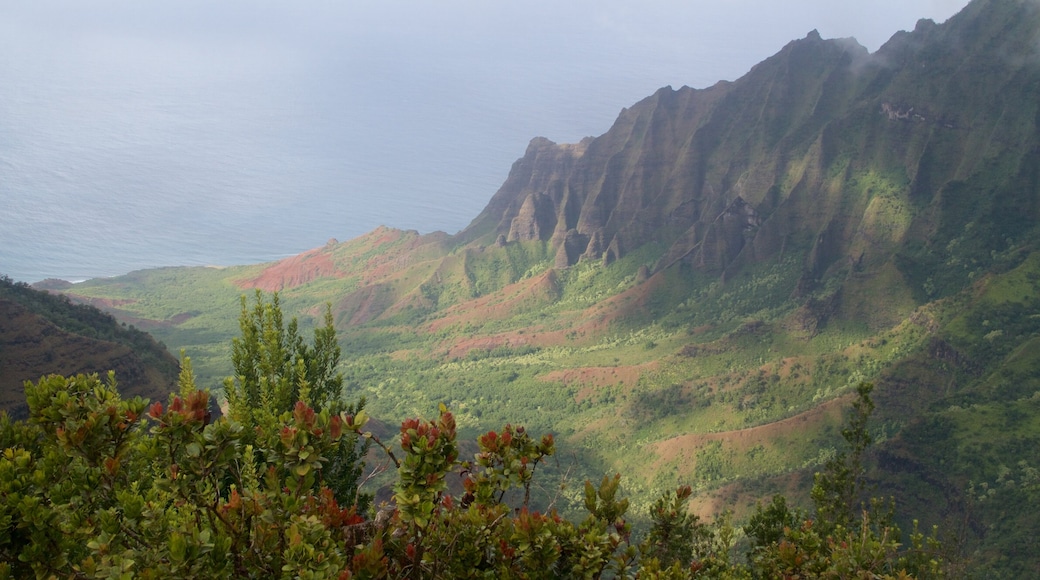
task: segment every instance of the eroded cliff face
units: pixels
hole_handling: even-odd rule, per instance
[[[607,134],[572,145],[557,145],[543,138],[534,139],[485,210],[456,239],[463,244],[539,240],[551,243],[557,268],[585,259],[609,262],[653,241],[669,248],[653,270],[680,264],[722,274],[748,263],[797,254],[803,263],[805,290],[839,270],[883,268],[908,241],[930,246],[973,219],[999,223],[1001,217],[971,200],[974,190],[1037,219],[1037,92],[1037,59],[1007,58],[1016,46],[1034,43],[1038,55],[1036,4],[1013,0],[981,2],[941,26],[922,20],[914,31],[898,34],[874,55],[852,40],[824,40],[814,31],[787,46],[734,83],[722,82],[705,90],[665,88],[621,113]],[[972,217],[965,213],[964,205],[983,211]]]
[[[673,246],[659,268],[680,259],[715,271],[725,267],[740,255],[753,232],[762,225],[761,207],[779,204],[774,188],[796,151],[807,154],[815,138],[812,132],[825,122],[824,108],[835,108],[826,86],[843,83],[853,64],[866,57],[866,50],[851,42],[823,41],[814,33],[794,43],[735,83],[720,83],[706,90],[665,88],[620,114],[612,129],[602,136],[573,145],[557,145],[543,138],[534,139],[486,210],[459,237],[464,240],[503,235],[506,241],[548,240],[557,251],[557,266],[567,266],[581,259],[613,261],[629,250],[652,241]]]

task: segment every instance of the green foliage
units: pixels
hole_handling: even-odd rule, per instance
[[[865,468],[863,464],[863,456],[873,440],[867,428],[867,422],[876,407],[870,395],[874,385],[864,382],[857,386],[857,398],[854,402],[847,418],[847,424],[842,430],[842,436],[848,446],[848,450],[837,455],[826,462],[823,471],[816,473],[811,495],[816,507],[817,516],[825,526],[824,531],[839,527],[848,528],[859,508],[858,504],[863,494]]]
[[[332,547],[346,540],[343,527],[326,526],[323,520],[357,524],[352,510],[340,511],[327,488],[314,489],[311,480],[342,437],[341,418],[316,413],[303,404],[279,418],[280,430],[258,432],[259,450],[271,459],[260,478],[253,462],[253,448],[240,446],[242,427],[227,419],[210,422],[208,392],[193,389],[189,381],[182,383],[181,394],[172,396],[167,409],[158,401],[147,410],[152,427],[145,425],[144,400],[121,401],[111,378],[106,384],[94,376],[50,377],[26,386],[31,415],[28,423],[14,428],[4,419],[4,454],[0,461],[0,486],[2,490],[0,560],[9,564],[13,576],[195,578],[282,576],[287,569],[324,578],[341,570],[345,556]]]
[[[364,408],[364,399],[353,405],[346,405],[340,400],[344,377],[337,370],[341,355],[330,307],[326,305],[324,325],[315,329],[312,347],[305,344],[299,334],[297,321],[294,317],[285,325],[278,293],[273,294],[269,302],[265,302],[262,292],[257,289],[252,309],[248,308],[246,296],[241,297],[240,329],[241,337],[232,340],[232,360],[237,376],[225,379],[225,389],[230,417],[243,429],[243,445],[256,445],[254,434],[259,426],[273,426],[281,414],[288,412],[298,413],[301,407],[314,408],[335,417],[342,413],[354,415]],[[357,488],[361,476],[360,459],[366,451],[365,443],[353,438],[337,447],[336,453],[323,459],[327,463],[327,483],[337,501],[348,504],[360,502],[362,508],[367,500],[359,497]],[[300,466],[301,470],[309,471],[316,466]],[[309,486],[314,487],[314,478],[306,480]],[[274,458],[260,456],[260,460],[270,460]],[[303,450],[306,457],[311,451]]]
[[[748,556],[753,569],[764,578],[803,577],[944,578],[948,567],[944,560],[936,529],[927,537],[918,531],[915,522],[910,545],[904,549],[899,528],[893,523],[894,503],[872,498],[867,508],[861,501],[864,490],[864,454],[872,441],[866,425],[875,407],[870,395],[874,385],[862,382],[857,388],[857,395],[841,432],[849,448],[826,462],[823,471],[816,473],[812,494],[816,518],[808,520],[801,511],[788,509],[785,497],[776,496],[766,509],[759,505],[746,528],[752,546]]]
[[[445,477],[459,456],[455,440],[456,428],[453,416],[442,405],[440,418],[435,422],[428,422],[412,419],[402,422],[400,443],[406,459],[398,466],[398,480],[394,488],[394,499],[400,512],[400,518],[406,524],[422,530],[429,526],[435,506],[447,486]]]
[[[240,337],[232,340],[232,360],[236,375],[225,380],[225,395],[228,399],[229,411],[234,419],[251,428],[258,422],[253,413],[262,412],[279,413],[290,408],[298,398],[302,387],[306,394],[310,387],[307,376],[309,361],[295,318],[286,327],[284,323],[278,295],[274,294],[269,304],[264,302],[262,293],[257,290],[253,308],[248,310],[245,296],[241,296]]]
[[[744,529],[751,541],[752,555],[755,550],[764,549],[779,542],[784,536],[786,530],[794,528],[806,519],[805,514],[796,508],[792,510],[787,504],[787,499],[781,495],[775,495],[768,506],[764,507],[759,503],[756,507],[756,511],[750,518]]]
[[[792,416],[841,393],[852,370],[861,371],[861,379],[872,379],[897,356],[892,346],[850,361],[841,351],[871,335],[830,325],[810,340],[787,335],[783,316],[798,304],[791,300],[802,256],[792,249],[781,261],[752,264],[724,282],[679,267],[662,271],[666,283],[639,285],[637,270],[655,264],[666,248],[653,244],[633,250],[609,266],[591,260],[553,273],[551,288],[536,301],[509,302],[516,309],[503,316],[467,317],[459,325],[429,326],[446,320],[443,308],[406,321],[385,315],[368,322],[346,324],[345,313],[334,312],[342,339],[344,384],[350,398],[366,397],[371,413],[396,422],[443,402],[451,407],[462,431],[474,433],[519,421],[532,431],[581,436],[582,452],[560,460],[578,464],[560,466],[582,478],[640,463],[646,455],[634,441],[655,441],[683,434],[757,426]],[[187,269],[142,272],[118,284],[76,285],[77,292],[95,292],[122,301],[137,316],[164,316],[188,308],[188,304],[160,304],[154,296],[201,294],[191,301],[199,316],[158,332],[188,333],[188,327],[209,328],[211,343],[199,349],[196,334],[177,338],[174,345],[188,346],[204,383],[217,368],[230,367],[219,375],[239,374],[226,363],[229,337],[243,331],[228,324],[228,307],[240,297],[234,283],[258,275],[257,268]],[[831,446],[819,425],[812,439],[765,450],[770,461],[731,461],[718,478],[695,478],[711,487],[727,481],[785,472],[796,466],[815,464],[820,445]],[[468,267],[480,281],[480,269],[487,260],[499,260],[502,272],[519,272],[522,279],[543,274],[549,263],[543,244],[511,244],[468,253]],[[279,293],[281,309],[300,315],[300,337],[320,303],[358,288],[353,273],[347,279],[317,281]],[[462,253],[454,254],[423,267],[423,275],[407,270],[417,285],[448,291],[463,270]],[[646,289],[646,308],[625,307],[623,316],[585,334],[583,327],[607,298],[638,297]],[[639,469],[634,475],[633,517],[642,518],[658,490],[647,486],[659,473]],[[758,381],[758,370],[785,357],[795,357],[803,364],[801,380],[783,380],[777,367]],[[569,369],[617,369],[617,377],[584,382],[556,375]],[[630,440],[602,428],[620,420],[635,434]],[[893,334],[889,339],[903,348],[900,357],[920,343]],[[581,509],[578,494],[565,494],[560,509]],[[362,240],[344,244],[332,254],[354,255]],[[709,355],[675,356],[687,346],[702,348]],[[472,339],[478,345],[462,351],[451,346]],[[355,265],[381,258],[374,249]],[[403,282],[388,291],[397,296],[408,291]],[[638,374],[634,383],[620,376]],[[817,357],[827,364],[811,364]]]
[[[339,269],[336,276],[285,289],[285,312],[307,313],[334,297],[349,359],[343,367],[351,394],[368,394],[374,414],[395,423],[444,402],[453,409],[461,436],[519,423],[577,443],[578,479],[625,470],[632,519],[648,514],[654,498],[677,481],[693,482],[697,494],[808,469],[821,470],[819,510],[851,531],[860,520],[856,450],[840,450],[831,403],[865,381],[877,381],[883,426],[895,453],[913,435],[913,449],[885,467],[908,465],[918,489],[933,489],[935,510],[958,509],[958,496],[973,483],[990,485],[983,501],[956,514],[986,535],[984,551],[1000,555],[1025,551],[998,543],[996,531],[1036,529],[1014,517],[1018,491],[1000,471],[1024,459],[1036,466],[1038,314],[1035,299],[976,300],[990,280],[1017,268],[1037,247],[1036,69],[1034,60],[1007,57],[1035,49],[1036,11],[1021,2],[977,2],[960,17],[901,36],[888,47],[885,67],[840,43],[810,41],[793,44],[739,83],[720,88],[704,124],[670,114],[685,107],[638,107],[604,144],[618,155],[574,157],[579,174],[555,166],[546,178],[572,187],[568,212],[600,210],[624,243],[622,258],[608,267],[590,259],[556,272],[550,243],[491,243],[501,216],[489,208],[462,237],[427,237],[380,228],[374,235],[321,250]],[[159,339],[191,350],[205,379],[232,373],[225,351],[235,323],[227,314],[241,289],[258,279],[261,267],[164,270],[78,285],[76,292],[119,299],[128,316],[153,320]],[[722,277],[686,266],[713,252],[727,255]],[[546,283],[533,294],[494,294],[517,282],[544,274]],[[713,444],[695,444],[671,460],[658,450],[709,434]],[[718,211],[738,193],[750,206],[746,219]],[[644,187],[635,222],[612,206],[619,196],[635,202]],[[735,218],[742,231],[720,245],[719,228]],[[668,248],[685,230],[689,252],[682,260]],[[765,431],[782,433],[743,448],[733,442]],[[1016,284],[1015,295],[1036,298],[1036,281]],[[800,527],[779,511],[767,528]],[[580,489],[560,494],[580,508]],[[299,392],[273,413],[291,411]],[[642,265],[655,273],[647,282],[637,273]],[[782,434],[794,422],[802,426],[795,435]],[[672,94],[673,104],[697,93]],[[516,352],[496,352],[505,341]],[[494,486],[520,484],[506,477]],[[616,176],[631,177],[619,190]]]
[[[912,404],[924,409],[941,395],[927,386],[933,378],[911,376],[915,390],[887,389],[886,383],[904,371],[900,364],[925,361],[937,335],[957,351],[944,362],[959,372],[951,399],[937,409],[958,405],[966,409],[988,397],[1028,398],[1036,388],[1031,333],[1035,332],[1033,294],[1036,260],[1031,257],[1006,273],[996,275],[980,300],[971,296],[954,303],[923,308],[910,322],[876,333],[834,321],[811,336],[792,334],[785,308],[761,309],[778,296],[788,299],[798,271],[789,264],[762,264],[722,283],[676,270],[663,273],[670,281],[648,302],[660,322],[645,327],[639,308],[598,335],[576,335],[562,344],[547,344],[526,338],[577,323],[589,311],[571,308],[591,302],[582,296],[609,296],[633,287],[632,270],[589,263],[559,275],[560,292],[571,300],[549,303],[511,318],[473,321],[469,326],[449,327],[431,333],[386,324],[353,326],[344,333],[344,384],[350,396],[366,395],[373,405],[368,412],[396,420],[444,402],[452,408],[461,433],[468,437],[494,426],[521,421],[532,432],[552,432],[571,441],[580,436],[581,452],[564,455],[538,469],[543,478],[571,470],[579,480],[617,469],[629,474],[630,522],[646,527],[653,500],[680,478],[693,484],[697,495],[725,485],[786,473],[795,468],[819,469],[834,457],[838,431],[832,421],[809,422],[804,433],[736,452],[727,441],[719,448],[702,445],[689,451],[706,461],[695,471],[684,468],[681,458],[662,467],[653,465],[645,444],[689,433],[721,432],[758,426],[794,416],[852,390],[862,380],[881,380],[886,427],[894,428],[892,406]],[[959,474],[941,485],[964,489],[970,480],[994,482],[998,463],[965,459],[992,456],[992,450],[1002,449],[1000,462],[1015,466],[1010,443],[994,438],[1006,422],[1020,421],[1024,430],[1035,415],[1027,403],[1016,403],[1013,410],[942,416],[949,424],[976,434],[979,445],[960,440],[920,454],[936,468]],[[555,506],[572,519],[583,509],[580,486],[549,494],[535,484],[530,509]],[[439,350],[464,334],[478,339],[490,332],[510,332],[521,341],[471,349],[466,355],[440,357]],[[559,370],[584,368],[609,375],[616,367],[619,378],[598,383],[554,378]],[[313,296],[306,287],[286,293],[280,307],[313,310]],[[988,526],[1005,520],[999,494],[983,508],[971,512]],[[501,498],[514,507],[522,504],[522,489]],[[619,377],[625,368],[641,368],[634,383]],[[982,556],[1000,553],[992,533]],[[189,279],[199,282],[212,273],[191,271]],[[957,367],[961,360],[985,365]],[[211,362],[219,349],[203,353]],[[759,309],[748,319],[747,308]],[[942,521],[929,513],[928,522]],[[331,475],[333,460],[323,473]]]
[[[999,166],[999,162],[989,161],[969,182],[953,181],[944,187],[937,209],[939,223],[937,232],[927,244],[915,239],[897,254],[897,263],[901,270],[911,281],[916,298],[922,302],[952,295],[989,270],[1005,270],[1015,266],[1024,256],[1023,247],[1035,246],[1038,234],[1035,222],[1029,218],[1030,210],[1011,209],[1023,204],[1022,193],[1030,187],[1008,183],[1009,168]]]
[[[478,438],[479,453],[475,456],[475,464],[463,464],[471,472],[465,480],[467,494],[463,499],[464,505],[474,501],[484,506],[502,502],[507,492],[514,487],[522,488],[524,493],[522,507],[529,507],[531,486],[536,468],[545,459],[555,454],[555,443],[552,434],[544,435],[540,441],[535,441],[523,426],[514,427],[507,424],[501,433],[491,431]]]
[[[695,545],[704,543],[709,533],[706,526],[699,523],[697,516],[690,515],[687,505],[693,490],[688,486],[682,486],[675,491],[674,496],[663,496],[654,503],[650,510],[652,525],[646,541],[648,549],[646,555],[657,559],[663,567],[669,567],[677,563],[681,564],[693,561]]]
[[[244,444],[244,427],[227,416],[211,422],[208,392],[197,390],[187,360],[178,393],[165,405],[119,399],[112,376],[104,383],[95,376],[48,377],[26,387],[31,419],[17,424],[0,415],[0,436],[5,449],[0,463],[0,572],[8,576],[187,578],[255,577],[346,578],[698,578],[853,577],[939,577],[943,571],[938,542],[914,530],[908,550],[901,549],[898,529],[875,518],[880,509],[865,511],[858,525],[847,526],[830,498],[817,505],[817,520],[807,520],[778,497],[754,516],[745,530],[753,542],[747,563],[732,558],[737,533],[727,514],[709,526],[687,511],[692,489],[685,485],[653,502],[650,527],[643,541],[634,542],[619,474],[584,484],[586,517],[579,523],[530,510],[525,503],[536,466],[556,451],[552,436],[533,439],[524,428],[509,426],[480,436],[474,463],[459,461],[454,416],[442,405],[437,420],[407,419],[400,427],[400,459],[366,428],[367,413],[331,414],[297,401],[292,409],[255,426],[254,445]],[[322,479],[328,460],[352,436],[376,441],[398,468],[392,506],[383,506],[373,520],[364,519],[354,506],[342,509]],[[854,449],[864,448],[866,419],[870,413],[869,387],[862,387],[845,435]],[[859,472],[833,461],[819,480],[856,489],[855,482],[839,474]],[[524,490],[524,504],[515,510],[502,501],[510,489]],[[463,497],[452,495],[446,482],[453,472],[463,477]],[[1023,470],[1032,489],[1036,471]],[[852,497],[846,489],[833,497]]]

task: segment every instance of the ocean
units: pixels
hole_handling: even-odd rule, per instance
[[[386,2],[314,3],[295,9],[279,3],[174,3],[177,9],[119,0],[99,6],[60,0],[0,6],[0,273],[26,283],[54,277],[72,281],[119,275],[136,269],[180,265],[229,265],[272,261],[324,244],[329,238],[348,240],[380,226],[456,233],[480,212],[535,135],[566,143],[605,132],[621,110],[665,85],[706,87],[721,79],[732,80],[813,27],[810,17],[761,14],[761,30],[729,16],[658,5],[634,13],[620,3],[535,3],[526,7],[491,7],[472,2],[423,5],[404,13]]]

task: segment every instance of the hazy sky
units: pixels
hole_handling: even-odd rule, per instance
[[[825,38],[853,36],[873,52],[897,30],[912,29],[919,17],[943,21],[966,4],[966,0],[724,0],[698,1],[539,0],[516,2],[481,0],[276,1],[6,0],[0,3],[0,209],[0,270],[18,277],[109,275],[151,265],[260,261],[322,244],[328,237],[350,238],[380,225],[456,232],[480,211],[534,135],[565,143],[605,132],[621,110],[665,85],[703,87],[736,77],[814,28]],[[271,229],[257,242],[257,228],[274,216],[295,228]],[[87,267],[85,256],[108,260]]]

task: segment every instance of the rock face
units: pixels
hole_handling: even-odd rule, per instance
[[[748,263],[798,254],[808,286],[852,260],[869,269],[890,260],[897,249],[916,240],[926,245],[965,218],[965,206],[975,205],[977,223],[1006,224],[995,208],[1013,208],[1012,230],[1020,231],[1037,218],[1040,153],[1037,126],[1038,58],[1007,58],[1024,46],[1037,46],[1038,4],[1019,0],[977,1],[941,26],[922,20],[914,31],[897,34],[873,55],[853,40],[824,40],[814,31],[788,45],[735,82],[721,82],[705,90],[664,88],[621,113],[608,133],[568,146],[541,138],[534,139],[482,213],[455,239],[461,243],[541,240],[552,244],[557,268],[585,259],[610,262],[651,241],[669,248],[654,271],[679,263],[719,274]],[[992,202],[980,208],[970,193],[985,187]]]

